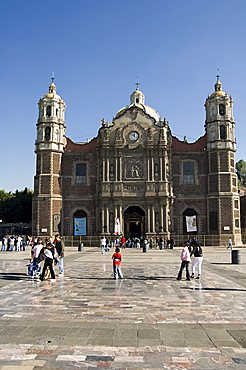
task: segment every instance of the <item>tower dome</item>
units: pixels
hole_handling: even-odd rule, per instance
[[[150,116],[155,119],[156,122],[158,122],[162,119],[161,118],[158,112],[153,108],[145,104],[145,97],[144,93],[140,90],[139,91],[138,85],[136,89],[131,95],[130,98],[130,105],[128,105],[120,109],[116,114],[115,118],[117,118],[123,114],[129,109],[135,106],[135,107],[139,108],[144,111],[144,112]]]
[[[52,77],[52,81],[50,85],[49,86],[49,91],[44,97],[44,98],[53,99],[62,100],[62,99],[56,92],[57,88],[54,82],[54,80]]]
[[[144,105],[145,100],[145,96],[142,91],[141,92],[138,88],[131,94],[130,99],[130,103],[133,104],[142,104]]]
[[[222,97],[226,95],[226,94],[222,89],[222,84],[220,80],[220,76],[218,75],[216,76],[217,80],[214,86],[215,90],[215,92],[211,94],[209,98],[220,97]]]

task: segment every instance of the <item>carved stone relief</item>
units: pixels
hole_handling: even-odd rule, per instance
[[[135,120],[138,114],[138,109],[137,108],[133,108],[134,109],[131,109],[130,113],[132,121],[133,120]]]
[[[143,176],[143,166],[142,159],[140,158],[128,158],[126,163],[125,166],[125,170],[126,178],[135,179],[142,178]]]

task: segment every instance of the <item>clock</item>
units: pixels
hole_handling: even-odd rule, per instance
[[[133,131],[131,132],[130,132],[129,136],[130,140],[134,142],[138,140],[137,139],[139,138],[139,136],[138,132],[134,131]]]

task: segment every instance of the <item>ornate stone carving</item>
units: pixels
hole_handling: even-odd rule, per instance
[[[125,184],[124,187],[124,191],[131,192],[139,192],[143,190],[143,187],[140,185],[129,185]]]
[[[138,109],[137,108],[133,108],[133,110],[132,108],[130,112],[131,118],[132,120],[136,120],[136,118],[138,114]]]
[[[141,158],[130,158],[129,157],[128,162],[126,165],[126,177],[129,178],[133,178],[135,179],[144,177],[143,176],[143,169],[142,162]]]

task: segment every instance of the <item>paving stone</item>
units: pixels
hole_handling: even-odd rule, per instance
[[[184,369],[201,370],[216,369],[231,370],[245,366],[246,352],[244,345],[244,331],[246,331],[246,305],[245,301],[246,287],[246,266],[233,266],[226,264],[228,256],[222,248],[209,249],[205,248],[202,279],[198,281],[176,281],[176,276],[180,263],[179,258],[180,250],[149,251],[145,257],[140,250],[123,250],[123,259],[122,268],[125,279],[115,282],[112,278],[111,252],[102,256],[97,248],[85,248],[82,255],[72,248],[67,250],[65,260],[65,276],[61,280],[58,276],[54,286],[48,281],[40,283],[25,278],[25,266],[30,250],[19,254],[7,253],[0,261],[0,275],[5,277],[4,284],[0,286],[0,370],[8,365],[11,370],[21,367],[47,369],[95,368],[130,369]],[[246,265],[246,249],[241,251],[241,263]],[[9,280],[5,279],[9,273]]]

